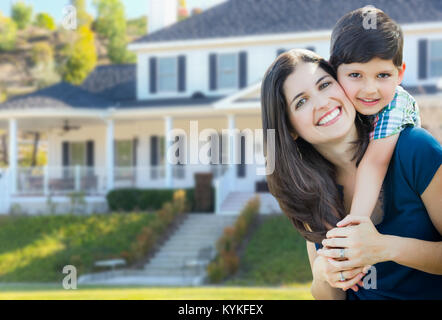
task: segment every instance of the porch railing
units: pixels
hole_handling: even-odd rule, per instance
[[[83,192],[87,195],[102,195],[107,193],[107,181],[106,168],[102,167],[94,167],[76,166],[62,167],[46,166],[44,167],[22,168],[17,168],[17,173],[16,194],[19,195],[39,196],[44,195],[63,195],[74,192]],[[114,188],[167,188],[165,174],[166,168],[163,166],[140,166],[136,167],[114,167]],[[198,172],[212,172],[215,180],[223,175],[227,169],[227,165],[174,165],[172,168],[172,174],[173,188],[190,188],[194,186],[194,174]]]

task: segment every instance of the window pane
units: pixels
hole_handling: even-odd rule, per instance
[[[232,70],[236,68],[236,61],[237,57],[236,54],[227,54],[223,55],[220,55],[219,58],[219,64],[220,70]]]
[[[440,41],[431,41],[430,48],[430,59],[433,60],[435,59],[438,60],[442,59],[442,40],[438,40]]]
[[[219,65],[218,78],[218,86],[220,89],[227,88],[236,88],[238,85],[238,77],[237,58],[237,54],[223,54],[219,56],[219,60],[218,67]]]
[[[160,58],[158,65],[158,75],[159,91],[177,91],[177,58]]]
[[[81,142],[77,143],[71,143],[70,148],[70,156],[71,154],[70,165],[73,166],[78,165],[85,166],[86,164],[86,147],[85,143]]]
[[[438,60],[440,61],[431,61],[430,66],[430,76],[433,77],[442,77],[442,60]]]
[[[133,165],[132,141],[130,140],[125,140],[123,141],[117,141],[116,144],[116,166],[121,167],[132,167]]]

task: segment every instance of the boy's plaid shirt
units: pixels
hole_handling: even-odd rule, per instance
[[[397,134],[408,125],[419,127],[421,126],[421,124],[418,106],[414,98],[400,86],[397,86],[393,100],[376,115],[374,115],[375,118],[373,128],[374,128],[370,133],[370,140],[385,138]]]

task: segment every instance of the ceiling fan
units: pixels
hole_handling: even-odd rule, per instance
[[[72,130],[76,130],[80,129],[80,126],[78,126],[70,125],[68,120],[65,120],[63,126],[61,127],[62,131],[59,135],[63,135],[68,132]]]

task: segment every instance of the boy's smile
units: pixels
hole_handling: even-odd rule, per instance
[[[393,64],[392,60],[384,60],[376,57],[365,63],[359,63],[341,64],[338,68],[337,73],[339,82],[344,89],[347,95],[354,105],[357,111],[365,115],[373,115],[379,112],[393,100],[396,87],[401,83],[405,69],[405,63],[399,68]]]

